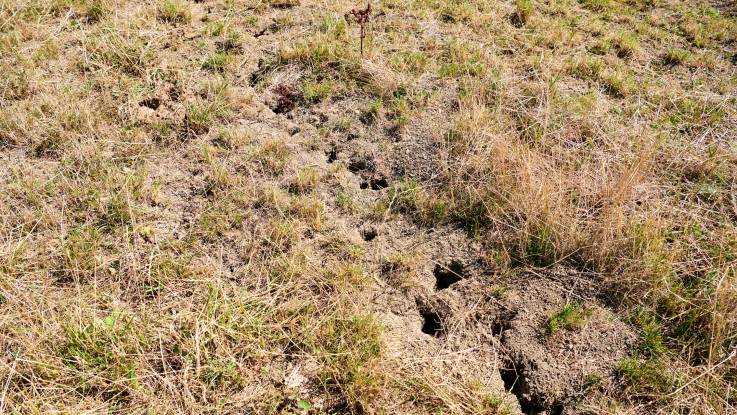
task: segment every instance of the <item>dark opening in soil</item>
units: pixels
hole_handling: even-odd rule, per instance
[[[333,145],[328,153],[328,163],[332,163],[337,160],[337,148],[334,146]]]
[[[269,26],[264,27],[264,28],[253,34],[253,37],[257,38],[262,36],[266,34],[268,32],[269,28]]]
[[[160,99],[156,97],[151,97],[153,98],[147,98],[140,102],[140,106],[143,106],[149,108],[153,110],[157,110],[160,107],[161,101]]]
[[[380,179],[375,179],[370,182],[372,190],[379,190],[385,188],[389,186],[388,181],[384,178],[378,178]]]
[[[563,404],[556,403],[549,407],[525,392],[525,387],[521,367],[516,368],[504,368],[500,369],[500,374],[506,389],[516,396],[522,412],[527,415],[537,415],[541,414],[560,415],[563,410]]]
[[[522,381],[520,374],[516,369],[512,368],[513,369],[500,369],[500,374],[505,386],[505,389],[516,396],[520,405],[520,408],[524,414],[539,414],[537,408],[529,402],[529,401],[524,395],[522,391],[521,381]]]
[[[501,335],[504,331],[509,330],[512,326],[512,322],[517,314],[517,310],[505,310],[500,313],[491,325],[492,334],[497,335]]]
[[[367,182],[363,182],[360,184],[360,188],[363,189],[380,190],[385,188],[389,186],[387,179],[383,178],[374,178],[376,179],[371,179]]]
[[[366,157],[356,157],[351,160],[348,165],[349,172],[357,173],[363,171],[369,171],[373,172],[376,168],[374,161]]]
[[[368,242],[368,241],[372,241],[374,239],[378,236],[378,234],[377,230],[373,227],[368,227],[361,230],[361,234],[364,240]]]
[[[436,279],[436,289],[439,290],[445,289],[449,287],[453,284],[465,278],[463,265],[460,261],[454,260],[446,265],[437,264],[434,269],[434,275]]]
[[[423,320],[422,332],[429,335],[436,337],[440,337],[443,333],[443,329],[441,320],[438,314],[434,312],[426,312],[422,314]]]
[[[241,44],[235,40],[228,38],[228,39],[215,42],[215,46],[218,52],[229,53],[237,54],[243,51]]]

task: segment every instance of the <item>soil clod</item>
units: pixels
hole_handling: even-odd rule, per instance
[[[454,260],[446,265],[437,264],[433,272],[436,279],[436,289],[441,290],[445,289],[465,278],[463,265],[460,261]]]

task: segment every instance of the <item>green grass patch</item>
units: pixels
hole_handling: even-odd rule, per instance
[[[192,18],[190,7],[188,3],[182,0],[166,0],[158,6],[158,17],[161,21],[172,24],[189,23]]]
[[[571,303],[566,305],[560,310],[549,317],[547,321],[547,330],[549,334],[553,334],[562,329],[567,330],[580,330],[584,325],[586,320],[591,313],[591,311],[575,303]]]

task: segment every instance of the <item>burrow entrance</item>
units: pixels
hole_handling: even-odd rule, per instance
[[[564,408],[562,404],[556,402],[552,405],[548,404],[541,398],[536,396],[532,396],[528,393],[524,375],[524,367],[515,364],[515,367],[509,368],[504,368],[500,369],[500,375],[505,385],[505,389],[515,395],[519,403],[522,413],[529,415],[538,415],[542,414],[551,415],[561,415]]]
[[[364,156],[356,156],[349,161],[348,166],[348,170],[354,173],[365,172],[363,171],[374,172],[376,169],[376,164],[373,160],[368,157]]]
[[[380,190],[385,188],[389,186],[388,179],[381,177],[377,178],[373,178],[367,181],[365,181],[360,184],[360,188],[363,189]]]
[[[378,235],[378,231],[373,227],[366,227],[361,230],[361,235],[364,240],[365,241],[369,242],[376,238]]]
[[[444,330],[441,318],[436,312],[429,311],[422,313],[423,321],[422,332],[426,334],[430,335],[434,337],[439,337],[444,334]]]
[[[333,144],[327,154],[328,158],[326,162],[331,163],[335,162],[338,158],[338,150],[336,146],[334,145]]]
[[[436,289],[441,290],[445,289],[465,278],[465,272],[463,264],[457,260],[452,260],[451,262],[445,265],[440,264],[436,264],[433,273],[436,279]]]

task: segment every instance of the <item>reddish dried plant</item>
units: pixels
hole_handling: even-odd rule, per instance
[[[296,94],[292,88],[283,84],[279,84],[272,90],[276,96],[276,105],[273,109],[275,113],[280,114],[284,114],[289,112],[296,107]]]
[[[360,27],[360,53],[363,58],[364,41],[366,34],[366,27],[370,21],[371,9],[370,2],[365,9],[361,10],[353,9],[345,14],[344,17],[348,24],[358,24]]]

